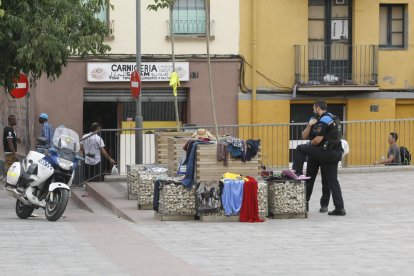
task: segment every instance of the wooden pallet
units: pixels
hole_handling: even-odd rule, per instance
[[[168,159],[168,175],[171,176],[177,176],[177,170],[179,165],[180,159],[185,158],[186,152],[183,148],[185,144],[189,141],[189,137],[178,138],[172,137],[168,137],[168,153],[167,151]]]
[[[168,138],[171,137],[189,137],[193,134],[190,132],[157,132],[153,135],[155,135],[155,163],[157,164],[164,165],[168,165]]]
[[[254,177],[259,176],[261,171],[261,159],[260,152],[250,161],[243,162],[239,159],[234,159],[229,156],[228,161],[228,165],[226,166],[223,161],[217,161],[217,144],[199,144],[197,150],[197,158],[195,171],[196,175],[196,180],[217,180],[221,178],[224,173],[229,172],[241,174],[246,176],[248,175]]]
[[[294,214],[290,213],[291,214],[269,214],[269,218],[272,219],[300,219],[307,218],[307,213],[298,213]]]

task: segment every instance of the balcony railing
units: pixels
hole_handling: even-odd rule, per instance
[[[205,37],[206,35],[205,20],[174,20],[173,23],[173,32],[175,36],[182,37],[192,37],[196,36],[197,37],[201,36]],[[210,20],[210,37],[214,36],[214,20]],[[167,29],[166,27],[167,35],[165,36],[169,37],[170,35],[170,22],[171,21],[167,20]]]
[[[368,86],[376,86],[378,83],[378,45],[353,45],[337,44],[331,45],[311,44],[309,45],[295,45],[295,83],[302,86],[323,85],[331,85]]]

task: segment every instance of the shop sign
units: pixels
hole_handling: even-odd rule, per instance
[[[118,62],[114,63],[106,62],[102,63],[96,62],[87,63],[87,82],[130,82],[131,75],[136,68],[136,62]],[[145,82],[154,81],[162,81],[169,82],[172,69],[172,62],[142,62],[141,67],[141,81]],[[189,62],[176,62],[176,70],[180,78],[180,81],[189,81]]]

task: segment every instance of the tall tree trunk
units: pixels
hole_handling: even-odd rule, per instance
[[[208,70],[209,90],[211,102],[213,117],[215,129],[215,135],[218,140],[218,128],[216,116],[215,106],[214,93],[213,91],[212,74],[210,56],[210,47],[209,43],[210,35],[210,19],[209,4],[209,0],[205,0],[205,4],[206,18],[205,20],[206,36],[207,60],[208,64]]]

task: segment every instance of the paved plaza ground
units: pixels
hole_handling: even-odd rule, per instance
[[[394,172],[343,173],[339,175],[344,197],[347,217],[333,217],[319,213],[320,179],[316,182],[315,189],[310,205],[309,217],[305,219],[268,220],[263,223],[205,223],[197,221],[183,222],[162,222],[151,219],[151,211],[136,211],[149,213],[148,219],[135,223],[117,217],[104,208],[93,213],[80,209],[75,204],[70,203],[63,219],[56,222],[48,222],[40,210],[35,211],[38,217],[22,220],[17,218],[14,211],[15,201],[6,195],[4,190],[0,190],[0,275],[110,275],[412,275],[414,268],[414,171],[392,171]]]

